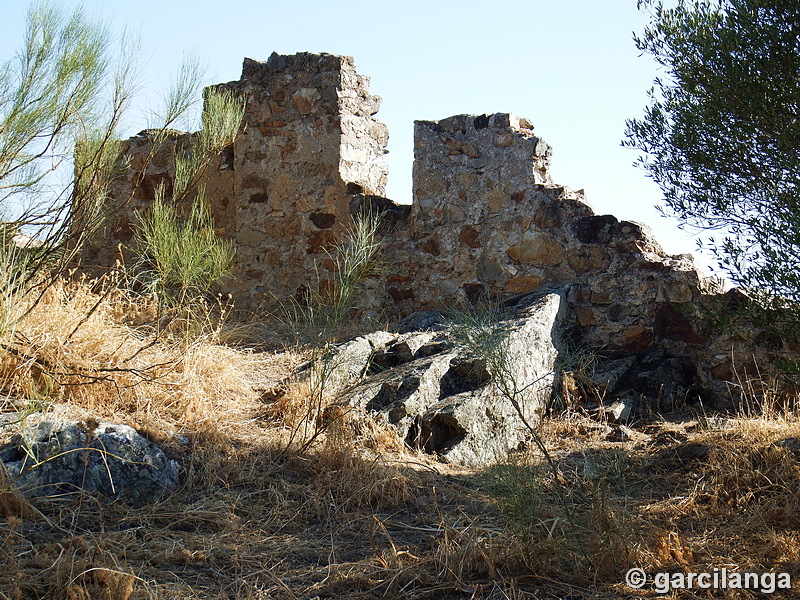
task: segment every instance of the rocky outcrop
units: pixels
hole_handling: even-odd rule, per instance
[[[0,460],[15,488],[28,497],[71,498],[78,494],[94,494],[105,500],[123,500],[131,505],[138,506],[156,501],[177,488],[180,468],[177,462],[168,458],[163,451],[126,425],[101,422],[64,422],[42,421],[24,427],[0,451]]]
[[[326,373],[325,393],[358,409],[381,416],[393,426],[407,445],[437,455],[447,461],[470,465],[487,464],[522,444],[550,402],[556,375],[563,325],[563,294],[551,292],[518,297],[504,306],[501,314],[492,319],[481,316],[431,311],[416,313],[396,324],[390,332],[375,332],[343,344],[336,351],[321,358],[316,368]]]

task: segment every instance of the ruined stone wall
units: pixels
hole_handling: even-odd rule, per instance
[[[171,198],[175,169],[175,152],[187,143],[192,134],[175,131],[167,132],[166,140],[154,147],[155,131],[144,131],[122,143],[122,153],[126,167],[113,185],[103,225],[94,239],[82,249],[81,262],[84,267],[108,267],[120,262],[131,267],[137,258],[133,248],[135,244],[135,232],[138,226],[137,214],[149,210],[159,187],[163,187],[165,198]],[[212,199],[209,206],[215,225],[215,230],[220,236],[230,238],[237,229],[233,187],[232,150],[229,148],[213,161],[199,183],[205,186],[207,197]]]
[[[738,290],[722,295],[698,272],[690,255],[671,256],[663,251],[646,226],[607,215],[595,215],[580,192],[555,184],[549,173],[551,148],[535,134],[529,121],[507,114],[461,115],[435,122],[417,121],[415,132],[414,199],[407,239],[392,242],[406,251],[399,263],[406,267],[405,278],[396,270],[388,284],[386,298],[403,312],[423,308],[463,306],[482,300],[502,301],[514,295],[548,288],[561,290],[567,297],[566,325],[574,350],[596,354],[596,380],[608,397],[629,388],[667,405],[679,396],[700,396],[714,404],[727,403],[741,391],[740,382],[767,372],[783,349],[779,340],[766,340],[759,328],[748,322],[727,330],[716,325],[714,314],[744,299]]]
[[[380,99],[368,93],[369,80],[356,72],[351,57],[305,53],[292,56],[272,55],[266,63],[245,59],[241,80],[220,85],[246,99],[245,126],[234,144],[212,164],[204,179],[218,234],[235,241],[237,253],[233,278],[225,286],[240,307],[253,309],[272,299],[298,295],[304,289],[324,284],[334,268],[325,251],[331,251],[359,208],[366,205],[383,212],[385,219],[380,275],[372,276],[356,303],[363,316],[396,316],[427,308],[465,307],[480,301],[501,301],[518,294],[555,287],[567,298],[566,325],[574,345],[598,353],[600,377],[610,394],[629,385],[660,398],[693,387],[720,399],[735,376],[734,364],[751,361],[756,350],[736,333],[714,331],[703,312],[710,301],[690,256],[668,256],[641,224],[595,215],[581,193],[553,183],[549,170],[552,149],[535,134],[529,121],[509,114],[460,115],[439,121],[420,121],[415,124],[414,204],[404,207],[385,199],[387,128],[375,118]],[[126,142],[124,152],[132,164],[118,183],[106,228],[84,254],[84,263],[110,265],[130,245],[135,224],[133,211],[146,209],[160,183],[170,188],[175,150],[189,134],[173,134],[143,170],[152,143],[146,132]]]
[[[553,183],[549,172],[551,147],[533,133],[532,126],[525,120],[509,114],[480,115],[461,115],[436,122],[420,121],[415,124],[414,199],[411,215],[411,235],[416,244],[418,262],[411,287],[415,301],[428,305],[446,296],[448,303],[528,292],[543,284],[570,280],[574,276],[557,229],[569,220],[592,212],[577,193]]]
[[[437,122],[416,122],[414,193],[409,228],[395,235],[394,245],[407,242],[398,260],[393,252],[392,261],[397,267],[389,284],[389,296],[404,312],[412,308],[460,305],[533,291],[543,286],[570,288],[575,323],[594,344],[601,340],[615,349],[633,350],[646,348],[659,335],[677,337],[654,322],[656,312],[667,304],[697,301],[699,277],[689,256],[668,257],[642,224],[619,221],[612,216],[595,216],[581,193],[553,183],[549,171],[551,148],[533,132],[531,124],[509,113],[489,115],[460,115]],[[406,270],[404,281],[399,281],[402,269]]]
[[[357,73],[352,57],[305,53],[289,56],[274,54],[264,63],[245,58],[241,80],[219,85],[246,99],[245,123],[235,143],[210,165],[202,182],[209,197],[218,234],[234,241],[237,253],[232,277],[223,290],[234,294],[240,306],[251,309],[270,299],[294,294],[309,284],[316,272],[326,273],[325,248],[330,249],[344,228],[351,222],[350,207],[354,192],[383,196],[389,171],[385,147],[388,141],[388,129],[374,117],[381,99],[368,93],[369,79]],[[112,265],[121,248],[127,263],[132,259],[130,247],[136,222],[135,210],[146,210],[154,197],[157,184],[164,182],[168,199],[174,172],[174,149],[187,134],[175,134],[147,160],[153,145],[147,131],[125,143],[123,153],[132,162],[116,185],[104,228],[84,252],[83,264]]]
[[[675,388],[692,386],[696,376],[703,381],[703,387],[721,395],[724,386],[712,373],[719,363],[730,363],[730,351],[721,347],[709,357],[709,336],[704,332],[698,308],[703,298],[700,278],[690,255],[668,256],[642,224],[620,221],[611,215],[595,216],[582,193],[553,183],[549,171],[551,148],[535,134],[529,121],[507,114],[461,115],[436,122],[417,121],[415,131],[414,202],[406,240],[394,239],[393,246],[404,248],[399,261],[392,252],[395,268],[387,284],[387,297],[400,311],[468,305],[480,301],[501,301],[507,297],[549,287],[567,292],[567,320],[575,345],[597,352],[612,361],[623,355],[662,365],[664,357],[680,357],[692,364],[677,365]]]
[[[369,79],[357,74],[352,58],[329,55],[300,54],[286,57],[274,55],[265,64],[245,59],[242,79],[225,86],[247,98],[246,127],[234,144],[234,171],[238,228],[236,232],[237,260],[237,281],[231,285],[232,292],[241,296],[250,295],[255,302],[265,300],[271,294],[292,294],[309,283],[316,271],[325,269],[324,253],[350,221],[349,193],[356,185],[371,194],[384,195],[388,166],[384,150],[389,138],[386,127],[374,118],[381,99],[368,93]]]

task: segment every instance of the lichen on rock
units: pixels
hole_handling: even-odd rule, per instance
[[[139,506],[156,501],[178,488],[180,469],[178,462],[168,458],[162,450],[127,425],[95,421],[65,422],[45,420],[24,425],[0,450],[0,459],[14,487],[25,496],[34,498],[69,499],[82,494],[92,494],[105,501],[123,500],[132,505]]]

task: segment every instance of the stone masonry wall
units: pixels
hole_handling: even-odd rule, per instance
[[[122,155],[128,161],[125,169],[114,183],[112,190],[113,204],[107,207],[107,215],[103,225],[95,238],[82,249],[81,262],[84,267],[105,267],[113,265],[118,261],[130,266],[136,259],[132,249],[135,243],[134,234],[138,224],[136,213],[148,210],[155,198],[158,187],[163,186],[166,198],[171,198],[175,172],[174,165],[175,152],[193,135],[171,130],[162,144],[154,148],[154,131],[144,131],[122,143]],[[232,149],[228,149],[213,161],[199,183],[206,186],[207,197],[211,198],[210,207],[216,232],[223,237],[231,237],[237,229],[237,224],[233,190],[234,186],[232,155]]]
[[[409,228],[391,241],[390,263],[396,268],[389,274],[384,302],[392,302],[401,314],[420,308],[463,306],[482,300],[499,301],[514,295],[546,288],[567,290],[567,320],[575,345],[596,352],[615,368],[622,356],[626,372],[637,362],[652,363],[654,370],[669,362],[675,392],[693,387],[705,390],[709,397],[723,398],[730,372],[721,367],[749,352],[729,336],[711,335],[699,309],[707,300],[691,255],[670,256],[664,252],[645,226],[606,215],[595,216],[582,193],[553,183],[549,170],[551,148],[534,134],[530,122],[509,114],[461,115],[436,122],[420,121],[415,126],[414,196]],[[671,390],[653,390],[655,396]]]
[[[569,286],[575,322],[589,341],[618,350],[643,350],[658,337],[675,337],[654,321],[662,305],[688,303],[699,299],[699,278],[689,255],[667,256],[645,227],[634,222],[620,222],[613,216],[595,216],[581,193],[553,183],[549,173],[551,148],[534,134],[529,122],[506,113],[488,116],[462,115],[437,122],[416,122],[416,154],[414,172],[415,201],[411,213],[410,237],[415,247],[410,255],[414,260],[407,292],[411,304],[432,306],[438,303],[459,304],[529,292],[544,286]]]
[[[204,180],[218,235],[234,240],[237,253],[232,277],[223,290],[233,294],[241,307],[253,308],[270,299],[296,293],[308,285],[309,273],[325,272],[325,254],[351,220],[349,206],[354,191],[383,196],[389,171],[385,147],[388,141],[387,127],[374,118],[381,99],[368,93],[369,79],[357,73],[352,57],[305,53],[289,56],[274,54],[264,63],[245,58],[241,80],[219,85],[246,99],[246,110],[243,128],[235,143],[207,170]],[[131,260],[130,246],[136,221],[134,211],[146,209],[154,197],[157,184],[165,182],[168,199],[174,172],[174,150],[186,134],[176,133],[146,162],[153,144],[147,131],[126,142],[123,152],[132,162],[114,189],[115,203],[103,229],[81,258],[85,266],[113,264],[120,252],[127,262]]]
[[[234,144],[219,156],[204,178],[218,234],[235,241],[237,252],[234,276],[225,286],[240,307],[254,308],[272,299],[298,295],[306,288],[324,284],[332,265],[325,252],[332,250],[360,205],[383,211],[388,223],[382,245],[382,273],[369,280],[357,303],[362,315],[395,316],[422,309],[465,306],[484,300],[499,301],[528,292],[555,287],[568,298],[566,325],[575,345],[599,353],[598,381],[609,394],[624,388],[647,389],[650,397],[675,396],[691,388],[714,400],[725,397],[738,365],[768,356],[769,351],[751,344],[757,334],[716,331],[704,314],[713,300],[688,255],[668,256],[643,225],[593,213],[582,193],[553,183],[549,170],[552,148],[534,133],[532,123],[510,114],[466,115],[415,123],[414,204],[402,207],[385,198],[387,128],[375,118],[381,99],[368,93],[369,79],[358,74],[350,57],[304,53],[291,56],[272,55],[266,63],[245,59],[241,80],[221,85],[246,99],[245,126]],[[135,220],[132,211],[146,209],[160,183],[170,188],[174,151],[188,134],[174,133],[142,172],[152,143],[146,131],[124,145],[131,166],[118,184],[105,229],[83,255],[84,265],[110,265],[121,255],[128,256]]]

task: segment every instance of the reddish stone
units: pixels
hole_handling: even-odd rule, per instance
[[[157,174],[148,174],[144,176],[134,192],[134,198],[144,200],[151,201],[155,199],[156,193],[159,187],[163,186],[165,198],[171,198],[173,191],[173,182],[171,177],[166,173],[159,173]]]
[[[312,88],[308,89],[301,89],[295,92],[292,96],[293,102],[299,114],[303,116],[309,115],[317,105],[321,99],[318,89]]]
[[[392,283],[407,283],[413,280],[413,275],[400,275],[394,274],[396,275],[391,275],[387,277],[387,282]]]
[[[479,233],[477,229],[471,226],[468,226],[461,229],[458,238],[461,242],[472,248],[478,248],[482,246],[482,245],[478,239]]]
[[[316,254],[323,253],[326,248],[330,248],[335,244],[336,238],[335,234],[330,230],[318,230],[309,233],[308,238],[309,246],[307,252],[309,254]]]
[[[280,135],[284,133],[283,127],[286,125],[286,121],[274,121],[258,127],[259,132],[264,136],[275,136]]]
[[[563,260],[564,251],[557,239],[549,234],[542,232],[527,232],[523,238],[519,243],[508,248],[507,255],[513,260],[523,264],[548,265],[552,265],[557,264]]]
[[[264,179],[258,174],[252,173],[243,178],[241,184],[242,188],[253,188],[262,189],[268,185],[268,182]]]
[[[439,256],[441,252],[440,246],[438,242],[435,238],[429,238],[420,245],[420,249],[425,252],[434,256]]]
[[[521,275],[512,278],[507,281],[504,288],[507,293],[514,294],[526,293],[535,289],[541,285],[542,278],[537,275],[529,276]]]
[[[461,149],[459,144],[455,142],[452,138],[445,138],[444,142],[449,151],[449,155],[458,155],[462,153]]]
[[[525,192],[524,190],[513,193],[511,196],[512,200],[516,203],[520,203],[524,198],[525,196]]]
[[[286,98],[286,89],[282,88],[274,88],[270,90],[270,98],[274,101],[280,104],[284,102]]]
[[[255,269],[248,269],[245,273],[249,279],[258,280],[262,279],[264,275],[263,271]]]
[[[582,327],[593,326],[597,324],[597,321],[594,312],[591,307],[585,306],[578,306],[576,310],[578,323]]]
[[[724,363],[714,367],[710,369],[711,374],[715,379],[723,381],[733,381],[734,377],[734,373],[732,367],[730,363]]]
[[[644,350],[648,348],[652,345],[654,338],[654,333],[652,328],[648,327],[641,323],[627,329],[623,334],[623,345],[625,350]]]
[[[752,387],[754,393],[758,392],[759,387],[765,383],[763,379],[763,367],[759,366],[751,359],[745,359],[741,356],[736,359],[728,355],[725,362],[710,369],[711,374],[715,379],[723,381],[738,382],[746,381],[748,386]],[[793,394],[794,386],[787,383],[787,387],[781,391]]]
[[[390,288],[388,291],[392,299],[396,303],[400,303],[407,300],[412,300],[415,298],[415,294],[413,290],[407,289],[394,288]]]

